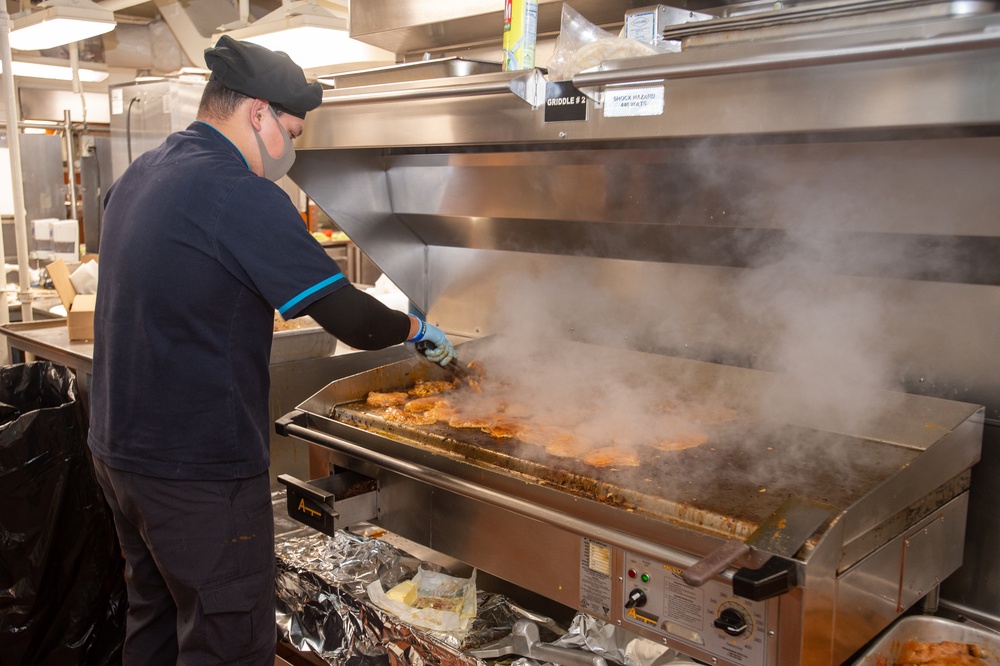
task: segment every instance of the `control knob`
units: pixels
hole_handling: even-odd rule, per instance
[[[734,608],[724,608],[718,615],[713,623],[715,627],[725,631],[728,635],[736,637],[741,635],[746,632],[748,628],[748,624],[743,614]]]
[[[625,604],[625,608],[628,609],[635,607],[641,608],[647,603],[647,597],[644,591],[638,588],[634,588],[629,594]]]

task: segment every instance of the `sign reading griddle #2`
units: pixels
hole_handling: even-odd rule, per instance
[[[546,82],[546,98],[544,116],[544,122],[582,121],[587,119],[587,98],[569,81]]]

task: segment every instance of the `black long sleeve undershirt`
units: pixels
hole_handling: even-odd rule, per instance
[[[327,331],[349,346],[364,350],[378,350],[404,341],[409,337],[410,319],[406,314],[389,308],[373,297],[357,289],[352,285],[347,285],[309,305],[303,312],[315,320]]]

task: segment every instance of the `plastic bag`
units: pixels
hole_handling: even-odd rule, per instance
[[[413,578],[418,588],[416,601],[411,605],[387,598],[378,579],[367,587],[368,598],[376,605],[414,626],[452,636],[460,643],[469,629],[472,620],[476,615],[476,573],[474,570],[470,579],[459,578],[421,568]]]
[[[81,264],[70,276],[70,280],[77,294],[96,294],[98,281],[98,261],[88,261]]]
[[[639,41],[616,36],[591,23],[566,3],[563,3],[560,30],[554,46],[554,50],[547,67],[549,81],[568,80],[578,73],[597,66],[604,61],[658,54],[656,49]]]
[[[94,474],[86,443],[87,419],[77,395],[75,378],[69,369],[46,361],[0,367],[0,578],[0,664],[71,666],[75,664],[99,665],[120,663],[127,605],[123,573],[124,566],[112,518]]]

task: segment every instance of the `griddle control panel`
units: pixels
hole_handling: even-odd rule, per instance
[[[656,634],[690,646],[692,655],[697,657],[699,653],[708,653],[728,663],[752,666],[764,666],[767,641],[765,602],[756,602],[734,595],[730,584],[713,580],[700,587],[691,587],[682,581],[682,569],[625,552],[623,566],[621,609],[624,624],[645,634]]]

